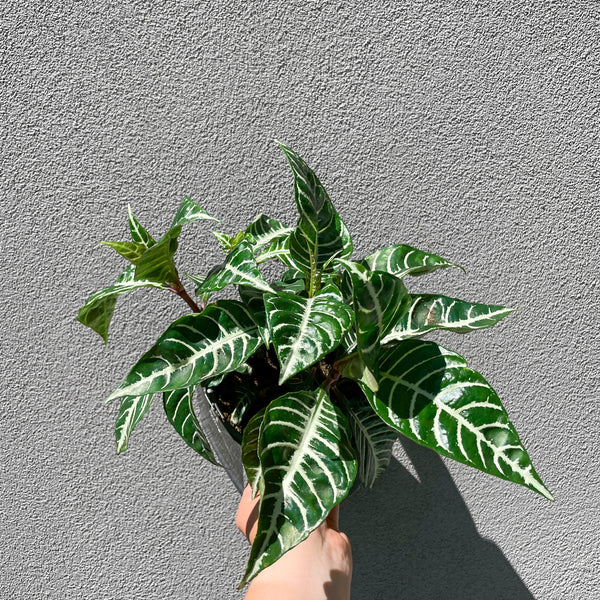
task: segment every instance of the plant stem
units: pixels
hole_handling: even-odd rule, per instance
[[[193,312],[200,313],[205,308],[205,304],[201,307],[197,305],[195,301],[191,298],[185,289],[181,281],[177,281],[175,287],[171,288],[171,291],[185,300],[185,301],[192,310]]]

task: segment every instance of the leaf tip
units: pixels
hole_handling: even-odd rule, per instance
[[[119,392],[120,388],[113,392],[105,399],[104,404],[107,405],[111,403],[122,396]]]

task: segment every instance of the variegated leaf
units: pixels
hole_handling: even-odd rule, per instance
[[[438,269],[459,266],[439,256],[419,250],[407,245],[402,244],[398,245],[393,245],[379,250],[365,258],[363,262],[371,271],[383,271],[401,278],[407,275],[419,275],[432,272]]]
[[[220,232],[213,231],[212,232],[220,246],[224,251],[228,253],[232,249],[233,245],[233,237],[227,234]]]
[[[252,490],[252,497],[255,497],[259,489],[259,486],[262,475],[261,467],[258,452],[258,447],[260,430],[266,409],[264,407],[252,417],[244,429],[242,443],[242,462],[250,485]]]
[[[195,294],[199,297],[200,301],[200,306],[206,306],[209,300],[212,295],[210,292],[206,293],[199,293],[199,287],[203,284],[206,279],[206,275],[192,275],[184,272],[185,277],[186,277],[196,285]]]
[[[264,486],[261,490],[257,534],[253,543],[247,570],[239,587],[245,585],[260,572],[302,541],[323,522],[333,507],[346,497],[356,476],[356,460],[349,439],[348,423],[342,413],[333,405],[325,391],[321,389],[316,392],[301,391],[289,393],[275,400],[267,408],[259,435],[259,454]]]
[[[124,396],[166,391],[188,387],[221,374],[236,370],[254,353],[261,343],[257,326],[247,308],[241,302],[230,300],[222,300],[208,306],[203,312],[187,315],[175,321],[160,337],[155,344],[133,367],[119,388],[108,397],[107,402]]]
[[[112,248],[120,255],[127,260],[134,264],[136,264],[139,259],[146,250],[147,248],[143,243],[133,242],[101,242],[101,244]]]
[[[409,307],[384,338],[383,343],[421,336],[432,330],[442,329],[460,333],[465,333],[493,326],[514,310],[503,306],[472,303],[444,296],[429,294],[422,294],[418,295],[411,295]]]
[[[238,292],[243,303],[249,308],[258,327],[262,340],[267,348],[271,343],[271,337],[267,321],[265,305],[263,299],[264,293],[257,289],[246,286],[238,286]]]
[[[392,453],[392,447],[398,436],[397,432],[385,423],[365,400],[361,398],[345,402],[343,407],[353,434],[354,446],[357,456],[358,473],[357,478],[365,488],[372,488],[376,480],[385,470],[389,464]]]
[[[267,321],[272,339],[281,367],[279,383],[280,385],[291,377],[319,360],[338,346],[344,334],[352,326],[353,314],[351,308],[343,302],[340,292],[333,284],[328,284],[314,297],[306,298],[284,292],[273,295],[266,294],[264,299],[267,312]]]
[[[377,271],[373,272],[358,264],[343,260],[336,261],[345,267],[352,280],[352,295],[355,314],[355,322],[358,351],[364,363],[369,369],[376,379],[378,372],[380,341],[399,316],[406,310],[409,300],[408,292],[400,279],[388,273]],[[373,386],[373,391],[377,391],[377,387]]]
[[[175,216],[171,224],[170,229],[182,226],[182,225],[193,221],[204,220],[208,220],[219,221],[211,216],[188,196],[186,196],[182,200]]]
[[[139,280],[147,280],[159,283],[175,284],[178,280],[178,275],[174,260],[174,255],[178,247],[178,243],[177,239],[181,232],[181,227],[179,226],[173,228],[155,244],[145,251],[136,264],[135,278]]]
[[[187,445],[212,463],[219,466],[219,464],[215,457],[208,440],[202,429],[193,407],[193,399],[195,387],[191,387],[164,392],[163,397],[163,404],[167,418],[177,432],[187,444]]]
[[[535,471],[514,427],[497,395],[481,374],[468,368],[463,357],[432,342],[410,339],[398,343],[381,353],[379,388],[376,396],[363,385],[363,390],[376,412],[386,423],[417,442],[433,449],[439,453],[498,477],[524,485],[550,499],[551,495]]]
[[[244,239],[237,244],[230,252],[227,257],[225,263],[217,267],[209,273],[205,281],[197,288],[196,293],[205,293],[218,291],[229,285],[243,285],[251,287],[267,292],[273,292],[273,290],[262,276],[257,266],[250,241]]]
[[[287,226],[275,219],[268,217],[261,213],[246,229],[246,234],[252,235],[253,241],[253,248],[255,253],[264,247],[279,239],[288,237],[295,229]]]
[[[335,210],[325,190],[315,174],[296,152],[279,143],[291,167],[294,175],[295,199],[300,218],[296,228],[290,237],[289,246],[291,259],[307,274],[309,295],[313,295],[319,287],[318,277],[320,271],[332,257],[347,258],[351,255],[353,246],[348,229]]]
[[[148,232],[139,222],[135,217],[133,213],[130,205],[128,205],[128,217],[131,235],[133,242],[143,244],[147,249],[156,243],[152,236]]]
[[[167,288],[163,284],[150,281],[138,280],[135,279],[135,267],[132,265],[125,270],[119,277],[114,285],[102,289],[91,296],[79,310],[77,320],[95,331],[107,342],[108,330],[113,314],[117,299],[120,294],[144,287]]]
[[[121,453],[127,450],[130,436],[137,425],[149,410],[154,394],[149,394],[140,396],[127,396],[122,399],[116,422],[115,430],[116,448],[117,454]]]
[[[290,269],[297,270],[301,270],[299,266],[294,261],[291,256],[289,247],[290,241],[290,234],[273,241],[265,248],[259,252],[256,258],[258,264],[261,264],[269,260],[277,259],[278,260]]]
[[[221,248],[228,254],[245,236],[245,232],[239,232],[235,236],[231,236],[227,234],[213,231],[213,234],[217,240]]]

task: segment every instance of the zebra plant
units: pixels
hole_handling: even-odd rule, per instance
[[[106,339],[118,295],[144,286],[166,290],[184,298],[192,312],[174,321],[133,367],[107,401],[121,401],[116,426],[117,453],[126,450],[131,433],[148,410],[155,395],[161,393],[167,418],[188,445],[214,464],[219,463],[194,411],[194,391],[201,386],[204,391],[195,401],[220,403],[230,433],[241,442],[243,464],[253,493],[260,496],[258,529],[241,587],[309,535],[356,484],[370,488],[389,463],[394,440],[400,433],[440,454],[529,488],[551,500],[497,394],[479,373],[469,368],[462,356],[422,337],[435,329],[466,333],[493,326],[512,311],[506,307],[465,301],[440,295],[408,292],[405,282],[413,277],[456,266],[445,258],[404,245],[391,245],[364,258],[352,259],[352,238],[316,175],[294,151],[279,143],[293,171],[298,223],[294,228],[262,215],[236,236],[214,232],[226,255],[221,263],[202,275],[186,276],[196,287],[196,301],[185,291],[174,262],[178,236],[186,223],[213,219],[188,197],[184,199],[167,233],[156,242],[129,210],[131,241],[106,243],[130,263],[113,284],[90,297],[79,312],[78,319]],[[282,263],[280,279],[268,283],[260,272],[260,265],[270,259]],[[240,299],[213,299],[214,294],[233,285]]]

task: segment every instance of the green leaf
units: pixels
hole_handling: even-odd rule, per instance
[[[422,294],[418,295],[411,295],[409,307],[385,337],[383,343],[420,336],[432,330],[442,329],[460,333],[465,333],[493,326],[514,310],[503,306],[472,303],[449,297],[432,294]]]
[[[272,241],[265,249],[259,252],[256,258],[257,264],[261,264],[269,260],[277,259],[286,266],[291,269],[300,270],[300,268],[294,261],[291,256],[289,247],[290,241],[289,235]]]
[[[198,288],[195,293],[205,293],[218,291],[229,285],[243,285],[252,287],[267,292],[273,292],[273,290],[263,278],[257,266],[250,241],[244,239],[237,244],[229,253],[225,262],[211,271],[204,282]]]
[[[338,259],[337,263],[342,264],[350,275],[352,282],[352,294],[355,313],[355,320],[358,351],[364,363],[376,379],[378,372],[380,341],[401,313],[405,311],[410,300],[407,290],[400,279],[387,273],[378,271],[372,272],[358,264]],[[375,384],[372,391],[378,391]]]
[[[376,396],[363,385],[363,391],[379,416],[389,425],[413,440],[444,455],[498,477],[524,485],[548,498],[553,499],[535,471],[514,427],[497,395],[481,374],[468,368],[463,357],[432,342],[413,339],[403,341],[381,353],[379,388]]]
[[[116,422],[115,431],[117,455],[127,450],[130,436],[137,425],[149,410],[154,394],[150,394],[139,396],[127,396],[122,399]]]
[[[128,205],[128,217],[131,235],[133,242],[143,244],[147,248],[153,246],[156,242],[143,226],[139,222],[135,217],[133,213],[130,205]]]
[[[201,220],[208,220],[219,221],[211,216],[203,209],[199,205],[192,201],[190,197],[186,196],[182,200],[175,216],[171,224],[170,229],[178,227],[190,222]]]
[[[252,497],[254,498],[259,489],[262,474],[258,452],[259,435],[266,408],[263,408],[252,417],[246,426],[243,432],[242,445],[242,462],[250,485],[252,490]]]
[[[372,488],[376,480],[386,469],[391,459],[393,445],[398,436],[397,431],[388,426],[376,413],[371,406],[367,403],[359,392],[361,399],[349,399],[343,404],[354,440],[353,446],[356,450],[358,469],[358,479],[365,488]]]
[[[353,314],[351,308],[343,302],[340,292],[333,284],[329,284],[316,295],[311,298],[305,298],[282,291],[275,295],[265,295],[264,299],[271,338],[281,365],[279,385],[294,375],[322,358],[337,347],[341,342],[342,337],[352,324]]]
[[[234,238],[227,234],[220,232],[213,231],[212,232],[220,246],[225,252],[229,252],[232,248],[234,244],[233,243]]]
[[[134,278],[135,270],[135,266],[130,266],[121,274],[114,285],[102,289],[91,296],[79,310],[77,320],[95,331],[107,342],[109,326],[112,318],[117,299],[120,294],[144,287],[153,287],[163,289],[167,286],[151,281],[137,280]]]
[[[135,279],[154,281],[159,283],[176,284],[179,278],[174,261],[174,255],[178,247],[178,243],[177,239],[181,232],[181,227],[178,226],[172,229],[155,244],[144,252],[136,266]]]
[[[352,254],[352,242],[346,226],[335,210],[324,188],[314,173],[300,157],[291,149],[278,143],[288,160],[294,175],[295,200],[300,217],[298,225],[290,237],[289,245],[291,258],[307,274],[309,295],[313,296],[319,287],[319,272],[332,257],[347,258]]]
[[[189,387],[220,374],[236,370],[254,353],[261,343],[257,326],[247,308],[241,302],[230,300],[222,300],[208,306],[203,312],[187,315],[175,321],[160,337],[155,344],[133,367],[119,388],[108,397],[107,403],[119,397],[166,391]]]
[[[316,392],[301,391],[289,393],[275,400],[267,408],[259,436],[259,453],[264,485],[261,491],[257,533],[253,544],[247,569],[240,586],[245,585],[263,569],[272,564],[286,552],[301,542],[324,521],[331,509],[347,496],[356,475],[356,462],[349,438],[348,425],[344,416],[331,402],[326,392],[321,389]]]
[[[133,242],[101,242],[101,244],[112,248],[120,255],[127,260],[134,264],[136,264],[139,259],[146,250],[147,248],[144,244]]]
[[[267,322],[265,305],[263,299],[263,292],[254,288],[243,286],[238,286],[238,292],[242,301],[249,309],[258,327],[260,335],[263,340],[266,347],[269,347],[271,343],[271,336]]]
[[[439,256],[422,251],[407,245],[402,244],[400,245],[393,245],[377,251],[364,259],[364,264],[372,271],[381,271],[386,272],[401,278],[409,274],[414,276],[432,272],[438,269],[459,266]]]
[[[261,213],[247,228],[245,232],[253,237],[254,242],[253,247],[255,253],[259,252],[261,248],[268,245],[277,240],[288,237],[295,229],[287,226],[275,219],[268,217]]]
[[[169,421],[188,446],[215,465],[220,466],[201,427],[200,423],[193,409],[193,398],[195,387],[191,387],[164,392],[163,397],[163,403],[166,415]]]

